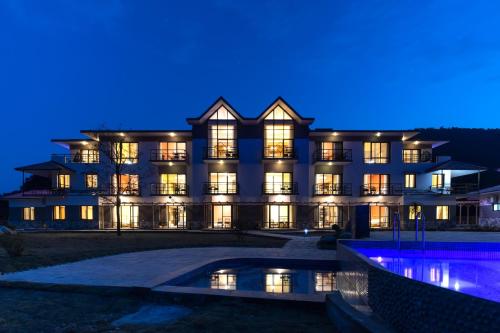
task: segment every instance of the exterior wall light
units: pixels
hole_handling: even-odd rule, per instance
[[[170,132],[169,135],[170,137],[174,137],[177,135],[173,132]]]
[[[381,132],[377,132],[376,135],[378,137],[382,136],[381,135]]]

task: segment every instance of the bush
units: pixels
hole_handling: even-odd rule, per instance
[[[24,246],[22,237],[20,235],[16,234],[11,235],[5,234],[1,235],[0,236],[0,245],[7,253],[10,257],[17,257],[21,256],[24,250]]]
[[[320,249],[336,249],[337,241],[337,237],[333,235],[325,235],[321,237],[317,244],[317,247]]]
[[[338,237],[338,239],[351,239],[353,238],[352,233],[348,232],[342,232]]]

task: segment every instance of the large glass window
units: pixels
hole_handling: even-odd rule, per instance
[[[236,173],[210,173],[209,177],[210,181],[208,187],[208,194],[237,194],[237,188]]]
[[[186,150],[186,142],[160,142],[160,150],[156,152],[156,156],[152,156],[154,160],[169,161],[179,161],[186,160],[187,155]]]
[[[418,149],[404,149],[403,152],[403,162],[406,163],[419,163],[420,161],[420,150]]]
[[[294,220],[294,216],[293,205],[283,204],[271,204],[265,206],[265,223],[267,228],[274,229],[282,229],[293,228]]]
[[[500,211],[500,203],[496,203],[494,205],[493,203],[492,209],[493,207],[493,211]]]
[[[227,274],[225,270],[222,270],[212,273],[210,281],[210,288],[213,289],[232,290],[236,290],[237,275],[233,273],[228,273]]]
[[[337,206],[319,205],[319,215],[318,228],[324,229],[331,229],[333,225],[342,225],[342,207]]]
[[[230,205],[213,205],[212,208],[212,227],[215,228],[226,229],[230,229],[232,226],[232,206]]]
[[[436,206],[436,220],[448,220],[449,218],[449,207],[447,206]]]
[[[128,142],[114,142],[113,145],[113,157],[116,162],[123,164],[132,164],[137,163],[138,159],[138,143]]]
[[[116,190],[119,189],[121,195],[139,195],[139,176],[131,174],[120,174],[120,186],[118,187],[117,181],[118,177],[115,173],[112,180],[113,186],[113,193],[116,193]]]
[[[265,291],[269,293],[292,293],[292,278],[291,274],[287,273],[266,273],[265,276]]]
[[[389,179],[389,175],[385,174],[364,174],[363,193],[365,195],[385,195],[389,194],[390,190]]]
[[[86,174],[85,177],[85,184],[86,188],[90,189],[94,189],[98,188],[98,175],[96,174]]]
[[[343,160],[344,155],[343,150],[343,143],[341,142],[321,142],[320,145],[320,160],[324,161],[328,161]]]
[[[370,227],[373,228],[388,228],[389,226],[389,207],[385,206],[370,206]]]
[[[57,188],[62,189],[69,189],[70,187],[70,175],[68,174],[59,174],[57,177]]]
[[[293,158],[293,125],[281,124],[272,124],[270,125],[265,125],[264,154],[264,158]]]
[[[185,206],[181,205],[167,205],[164,209],[160,209],[161,215],[159,220],[158,227],[164,229],[182,229],[186,228],[186,211]]]
[[[223,106],[220,106],[218,110],[210,116],[209,120],[217,120],[215,121],[222,120],[236,120],[234,116]]]
[[[293,194],[294,190],[292,180],[292,174],[287,172],[285,173],[265,172],[264,194]]]
[[[316,272],[315,275],[315,291],[318,292],[331,292],[335,290],[336,290],[336,273],[334,272]]]
[[[81,206],[81,219],[84,220],[93,220],[93,206]]]
[[[444,174],[432,174],[432,188],[434,188],[439,189],[444,188]]]
[[[35,207],[24,207],[23,210],[23,220],[27,221],[31,221],[35,220]]]
[[[316,174],[315,181],[315,195],[336,195],[341,194],[341,190],[342,178],[340,174]]]
[[[410,205],[409,208],[409,214],[408,216],[409,220],[415,220],[418,215],[418,214],[422,212],[422,206],[418,205]]]
[[[376,164],[384,164],[389,163],[390,159],[390,150],[389,143],[379,142],[364,142],[364,159],[365,163]]]
[[[405,176],[405,188],[416,188],[416,174],[414,173],[406,173]]]
[[[121,227],[125,229],[134,228],[138,228],[139,220],[139,206],[135,205],[125,205],[121,204],[120,207],[120,213]],[[117,207],[113,205],[113,227],[116,228],[117,222]]]
[[[83,163],[88,164],[95,163],[99,163],[99,151],[95,149],[81,149],[77,151],[72,155],[72,162],[77,163]]]
[[[215,158],[228,159],[237,158],[237,145],[236,130],[237,126],[235,117],[222,105],[209,119],[208,138],[208,143],[209,147],[207,152],[208,158]]]
[[[53,207],[53,219],[56,220],[65,220],[66,218],[66,207],[64,206],[58,205]]]
[[[167,195],[186,195],[186,174],[161,174],[160,180],[161,182],[160,189],[159,187],[160,193],[158,194]]]

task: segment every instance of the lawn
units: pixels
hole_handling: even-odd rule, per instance
[[[102,296],[98,295],[54,292],[0,288],[0,304],[9,305],[4,307],[0,313],[0,332],[100,332],[117,331],[110,323],[124,315],[136,312],[141,306],[152,303],[138,298],[118,296]],[[257,303],[232,299],[225,299],[216,301],[210,301],[200,304],[187,306],[193,311],[190,315],[172,324],[159,326],[144,326],[124,327],[118,332],[237,332],[241,333],[248,332],[334,332],[334,328],[328,320],[324,306],[307,306],[291,304],[265,303]]]
[[[184,247],[230,246],[257,247],[281,247],[285,244],[286,240],[276,238],[228,233],[206,232],[207,233],[195,232],[124,232],[119,238],[115,233],[101,232],[60,232],[56,233],[22,233],[25,249],[23,256],[16,258],[9,258],[5,252],[0,249],[0,271],[4,273],[69,262],[96,257],[129,252]]]

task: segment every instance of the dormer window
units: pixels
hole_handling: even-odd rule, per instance
[[[264,133],[264,158],[294,158],[293,141],[293,137],[294,127],[291,121],[292,119],[289,114],[284,111],[279,105],[265,118]]]
[[[208,158],[229,159],[237,158],[237,147],[236,130],[237,126],[235,117],[222,105],[209,119],[208,138],[208,149],[207,154]]]

